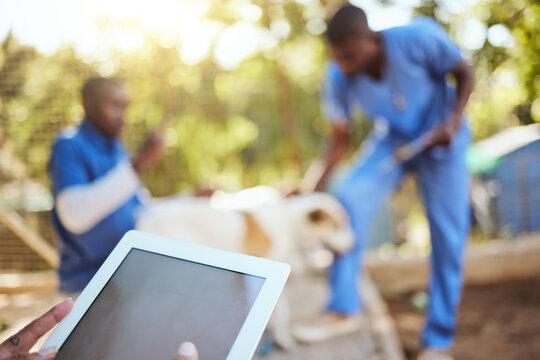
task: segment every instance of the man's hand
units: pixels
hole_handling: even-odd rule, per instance
[[[433,129],[428,137],[426,144],[426,149],[429,149],[435,146],[442,146],[446,147],[450,145],[461,125],[461,114],[452,113],[447,119]]]
[[[436,127],[430,132],[432,133],[425,147],[428,149],[438,145],[443,146],[449,146],[451,143],[455,135],[461,126],[461,120],[464,109],[472,90],[474,75],[472,67],[463,61],[459,61],[450,72],[456,77],[456,102],[452,112],[445,121]]]
[[[450,72],[455,76],[457,85],[456,88],[456,102],[452,112],[445,121],[433,129],[429,138],[426,144],[426,150],[435,146],[449,146],[457,132],[461,126],[461,120],[464,109],[472,90],[474,75],[472,67],[463,61],[459,61]]]
[[[142,147],[137,158],[133,162],[133,167],[135,171],[139,174],[143,172],[147,169],[153,165],[163,156],[165,148],[162,136],[157,132],[152,132]]]
[[[70,298],[53,307],[53,308],[37,319],[33,321],[23,329],[0,345],[0,360],[48,360],[53,359],[56,355],[57,349],[53,347],[45,349],[39,353],[29,353],[30,349],[34,346],[39,339],[61,321],[71,310],[73,306],[73,302]]]

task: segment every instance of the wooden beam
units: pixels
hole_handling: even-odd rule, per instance
[[[4,273],[0,274],[0,294],[16,294],[32,292],[53,292],[57,290],[59,281],[55,270],[49,270],[47,271],[43,271],[27,273]]]
[[[12,210],[3,206],[0,206],[0,221],[20,239],[50,265],[55,268],[59,265],[59,257],[56,249],[46,241],[42,237],[27,226],[23,218],[19,214]]]

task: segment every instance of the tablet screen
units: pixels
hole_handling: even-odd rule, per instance
[[[173,358],[180,343],[189,340],[197,345],[201,359],[209,360],[226,358],[265,280],[266,279],[137,249],[132,249],[121,264],[60,348],[56,359],[116,359],[159,359],[168,360]]]

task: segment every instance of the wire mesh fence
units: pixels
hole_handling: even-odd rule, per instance
[[[319,112],[319,79],[298,80],[286,73],[276,60],[259,54],[245,61],[235,70],[225,71],[209,60],[194,66],[183,65],[176,49],[149,43],[149,54],[129,55],[117,53],[112,57],[113,69],[103,69],[104,62],[88,61],[68,47],[49,55],[41,54],[31,47],[21,44],[11,34],[0,43],[0,205],[15,211],[25,219],[27,226],[51,244],[56,245],[49,214],[52,207],[47,169],[51,145],[62,129],[78,125],[84,116],[80,100],[80,88],[87,78],[103,75],[113,76],[122,80],[132,100],[126,119],[123,141],[133,155],[150,132],[166,117],[171,118],[163,132],[167,151],[162,160],[142,178],[144,182],[154,196],[165,196],[203,185],[231,190],[263,183],[275,185],[284,180],[294,183],[319,150],[325,127]],[[1,223],[0,225],[0,270],[30,271],[46,268],[46,264]]]
[[[0,223],[0,272],[31,272],[51,269],[51,265],[47,263],[44,259],[31,249],[16,235],[2,223]],[[26,224],[35,231],[49,244],[53,246],[57,246],[57,241],[51,224],[49,211],[43,211],[31,212],[26,212],[24,217]]]

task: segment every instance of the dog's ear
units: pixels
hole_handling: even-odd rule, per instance
[[[310,211],[307,216],[310,222],[317,224],[329,223],[332,227],[338,227],[338,224],[335,218],[330,214],[324,210],[322,209],[315,209],[311,211]]]
[[[308,214],[308,219],[312,222],[316,223],[321,222],[324,218],[325,214],[326,215],[323,210],[319,209],[317,209],[310,211]]]

